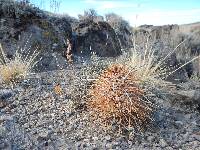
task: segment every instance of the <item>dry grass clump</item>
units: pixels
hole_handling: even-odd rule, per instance
[[[89,91],[90,98],[87,103],[89,109],[92,117],[95,121],[105,124],[107,127],[111,125],[116,124],[119,130],[132,128],[137,129],[142,129],[147,123],[147,122],[151,120],[151,115],[153,111],[153,104],[144,98],[144,93],[145,94],[143,90],[139,88],[138,84],[139,80],[135,76],[134,72],[130,72],[125,66],[116,64],[109,67],[104,71],[94,83],[92,87]]]
[[[22,53],[19,52],[19,48],[16,52],[12,60],[7,58],[5,53],[1,45],[0,43],[0,45],[0,82],[2,83],[9,84],[13,84],[25,78],[30,72],[32,68],[36,65],[38,61],[35,60],[39,53],[40,52],[35,52],[38,50],[36,49],[30,56],[30,52],[29,51],[27,52],[28,54],[24,56],[23,53],[25,50],[26,49],[22,49]],[[30,50],[30,48],[27,49]]]
[[[200,56],[195,57],[183,64],[179,64],[176,66],[169,66],[171,65],[166,62],[169,61],[173,61],[173,59],[171,59],[172,56],[178,49],[187,39],[178,44],[174,49],[170,50],[167,51],[169,52],[165,55],[161,54],[157,54],[158,49],[155,48],[155,41],[151,41],[150,37],[147,37],[145,42],[144,43],[142,48],[136,44],[136,41],[134,41],[134,49],[133,47],[131,51],[132,53],[130,58],[126,63],[130,70],[135,70],[135,76],[136,74],[138,78],[140,78],[141,83],[139,84],[145,84],[152,87],[157,89],[160,90],[160,88],[164,88],[173,89],[171,88],[175,85],[170,82],[166,81],[166,79],[170,76],[171,76],[176,72],[183,68],[190,63],[200,58]],[[159,51],[163,51],[161,50],[159,49]]]

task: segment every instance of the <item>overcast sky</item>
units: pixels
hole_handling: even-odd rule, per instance
[[[200,22],[200,0],[56,0],[60,2],[60,9],[55,11],[61,14],[66,13],[76,18],[78,14],[83,14],[84,10],[88,9],[93,8],[97,11],[99,15],[104,15],[107,13],[113,12],[120,15],[128,21],[132,26],[136,26],[146,24],[156,25],[175,24],[185,24],[189,23]],[[31,4],[32,3],[39,7],[48,11],[54,11],[54,10],[51,4],[53,0],[31,0]]]

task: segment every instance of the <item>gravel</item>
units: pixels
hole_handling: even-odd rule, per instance
[[[177,149],[200,149],[200,116],[199,112],[193,109],[185,107],[180,107],[176,105],[163,104],[156,112],[154,117],[155,121],[144,133],[137,134],[131,131],[127,134],[121,135],[114,133],[106,133],[99,127],[89,120],[89,115],[82,104],[83,100],[77,97],[76,92],[83,92],[74,88],[78,85],[83,85],[80,81],[71,80],[72,73],[68,70],[64,70],[62,71],[58,71],[46,72],[29,76],[27,80],[19,84],[12,89],[0,89],[0,94],[7,93],[4,100],[9,101],[0,109],[0,149],[156,149],[162,149],[166,150]],[[58,83],[61,87],[62,91],[61,94],[56,94],[54,88]]]

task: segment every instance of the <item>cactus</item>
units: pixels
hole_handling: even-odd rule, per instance
[[[116,64],[118,65],[113,65],[106,69],[94,83],[89,91],[89,100],[87,101],[87,105],[93,121],[100,121],[100,123],[111,126],[114,124],[117,124],[117,128],[121,130],[123,129],[127,129],[131,128],[139,130],[143,128],[151,119],[151,115],[153,111],[153,104],[144,98],[145,93],[138,85],[139,80],[134,76],[134,72],[130,72],[125,66]]]

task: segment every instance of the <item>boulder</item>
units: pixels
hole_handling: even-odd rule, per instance
[[[112,28],[108,23],[104,22],[101,22],[83,21],[79,23],[75,29],[75,33],[74,36],[76,36],[75,40],[76,38],[75,50],[77,54],[83,53],[81,54],[85,55],[89,55],[92,53],[90,52],[94,52],[99,56],[108,57],[112,57],[120,55],[122,53],[120,45],[117,37],[114,30]]]

